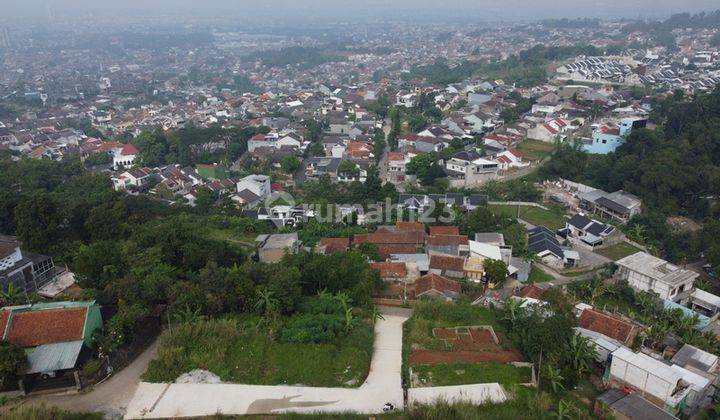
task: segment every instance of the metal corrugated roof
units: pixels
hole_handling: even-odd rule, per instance
[[[37,347],[28,354],[28,365],[27,374],[47,372],[51,372],[59,370],[70,369],[74,367],[82,349],[83,340],[42,345]]]

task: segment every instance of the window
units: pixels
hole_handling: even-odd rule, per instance
[[[607,140],[605,139],[603,139],[602,142],[603,144],[607,144]]]
[[[684,291],[685,285],[681,285],[678,290],[679,293],[682,293]]]

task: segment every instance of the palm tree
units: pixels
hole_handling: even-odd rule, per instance
[[[353,308],[351,307],[347,307],[349,308],[346,308],[344,313],[345,323],[345,327],[346,333],[349,332],[353,325],[355,320],[353,313]]]
[[[257,296],[258,298],[255,304],[255,309],[267,316],[275,310],[277,305],[277,300],[273,296],[273,292],[269,290],[266,286],[257,290]]]
[[[343,309],[344,310],[348,310],[346,309],[351,306],[352,300],[349,295],[345,292],[340,292],[335,295],[335,299],[340,303]]]
[[[589,282],[590,302],[591,305],[595,305],[595,301],[600,297],[609,291],[601,279],[597,277],[593,277],[593,279]]]
[[[564,401],[563,399],[558,402],[557,410],[553,413],[555,418],[558,420],[572,419],[574,417],[572,416],[573,406],[569,403]]]
[[[511,298],[506,301],[504,309],[504,319],[508,321],[512,325],[514,325],[517,319],[522,312],[521,304],[522,306],[522,300],[516,299]]]
[[[0,291],[0,296],[5,304],[11,304],[19,302],[25,292],[20,289],[15,287],[14,283],[9,283],[5,291]]]
[[[596,351],[595,344],[591,342],[588,338],[576,333],[571,339],[569,343],[572,359],[573,369],[577,372],[578,376],[582,376],[586,372],[590,371],[591,367],[596,355]]]
[[[552,391],[556,394],[564,389],[564,385],[561,383],[564,379],[560,372],[560,369],[554,368],[548,364],[546,367],[546,377],[550,384]]]
[[[175,312],[173,315],[174,320],[179,323],[183,324],[190,323],[195,323],[205,318],[201,313],[200,308],[192,309],[190,307],[187,303],[186,305]]]
[[[655,298],[649,294],[645,292],[641,292],[635,294],[635,299],[643,315],[650,316],[654,312],[656,307],[655,304]]]
[[[632,229],[630,233],[631,235],[637,242],[644,243],[646,239],[645,236],[646,227],[643,225],[638,224],[634,224]]]

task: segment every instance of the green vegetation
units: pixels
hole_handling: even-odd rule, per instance
[[[427,386],[442,386],[485,383],[492,383],[496,382],[505,385],[531,383],[531,369],[528,367],[517,367],[511,364],[491,363],[468,364],[460,363],[452,363],[454,364],[435,365],[431,366],[425,365],[413,366],[413,372],[417,373],[419,381],[429,384],[433,384]]]
[[[539,169],[540,180],[561,177],[610,191],[622,189],[640,197],[643,202],[643,214],[635,217],[624,229],[629,237],[657,251],[664,258],[677,263],[698,258],[704,250],[711,265],[720,267],[720,207],[714,198],[720,194],[720,107],[720,89],[689,99],[680,91],[655,102],[651,119],[661,125],[655,130],[644,129],[634,130],[615,152],[605,155],[590,155],[570,146],[562,146],[554,153],[553,158]],[[677,232],[667,227],[666,218],[673,215],[686,216],[705,223],[701,232]]]
[[[523,159],[531,161],[540,161],[551,155],[555,148],[554,144],[537,140],[529,139],[525,139],[518,145],[517,149],[524,155]]]
[[[266,133],[270,130],[266,127],[231,128],[225,129],[219,125],[203,128],[190,125],[184,128],[174,131],[166,132],[159,130],[153,132],[145,131],[133,140],[133,144],[140,150],[139,156],[143,165],[152,167],[165,164],[193,165],[199,163],[213,163],[221,159],[227,161],[232,161],[242,155],[247,149],[247,141],[254,135],[260,133]],[[208,143],[219,143],[224,145],[224,150],[215,153],[203,145]]]
[[[554,280],[554,277],[551,275],[546,273],[537,267],[538,266],[533,265],[528,279],[528,283],[541,283],[548,282]]]
[[[195,369],[206,369],[220,376],[223,381],[250,384],[301,384],[309,386],[359,386],[367,375],[373,348],[373,322],[367,317],[361,318],[352,316],[349,327],[342,306],[330,296],[307,299],[297,314],[287,317],[259,319],[255,317],[203,320],[184,323],[165,332],[162,337],[157,359],[152,361],[143,379],[153,382],[174,381],[180,374]]]
[[[434,350],[445,350],[444,344],[433,336],[432,328],[480,325],[489,325],[497,329],[502,327],[493,310],[479,306],[473,306],[468,303],[462,303],[452,304],[432,302],[420,302],[415,305],[413,314],[410,320],[406,321],[409,326],[404,332],[403,339],[413,346],[419,346],[425,349]]]
[[[117,307],[117,313],[94,338],[95,351],[108,354],[130,343],[143,321],[159,303],[167,306],[171,317],[193,314],[219,318],[249,313],[271,305],[280,316],[292,317],[301,308],[303,297],[315,295],[322,290],[347,296],[358,307],[369,306],[371,293],[382,284],[376,272],[371,269],[363,252],[353,251],[326,256],[303,252],[287,257],[279,264],[266,264],[249,261],[247,249],[253,247],[255,234],[272,232],[268,226],[256,220],[240,217],[235,206],[208,207],[204,212],[199,209],[168,207],[145,197],[130,196],[114,191],[106,176],[89,174],[78,160],[55,161],[23,160],[16,162],[0,158],[0,232],[17,235],[28,251],[51,254],[58,264],[68,264],[85,293],[84,298],[97,300],[102,306]],[[326,317],[314,315],[297,321],[294,335],[326,328]],[[0,298],[5,305],[25,296],[9,291]],[[347,325],[344,312],[342,325]]]
[[[565,227],[566,219],[563,212],[557,209],[546,210],[538,207],[530,206],[495,205],[490,205],[489,208],[493,213],[507,217],[517,217],[534,225],[544,226],[552,230],[559,229]]]
[[[715,354],[720,351],[720,342],[713,332],[701,332],[695,328],[699,322],[697,316],[688,316],[680,309],[666,310],[661,300],[651,294],[643,292],[636,292],[625,283],[610,285],[605,285],[600,275],[599,276],[591,280],[572,283],[568,286],[568,291],[577,299],[608,310],[622,313],[648,327],[639,338],[645,346],[660,349],[662,341],[668,333],[673,333],[683,342]]]
[[[100,420],[104,417],[99,413],[81,413],[65,411],[56,407],[25,405],[19,405],[2,413],[2,418],[9,420],[43,420],[47,419],[58,420]]]
[[[26,363],[26,358],[23,348],[20,347],[7,341],[0,341],[0,389],[12,385],[18,374],[22,370]]]
[[[594,252],[604,256],[615,261],[619,260],[625,257],[641,251],[640,249],[626,242],[622,242],[606,247],[599,249],[595,249]]]

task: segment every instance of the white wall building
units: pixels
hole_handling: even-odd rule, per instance
[[[692,289],[695,280],[700,274],[682,268],[644,252],[638,252],[615,262],[619,267],[618,274],[619,278],[628,282],[630,286],[639,291],[652,292],[658,294],[660,298],[678,301],[688,296]]]

